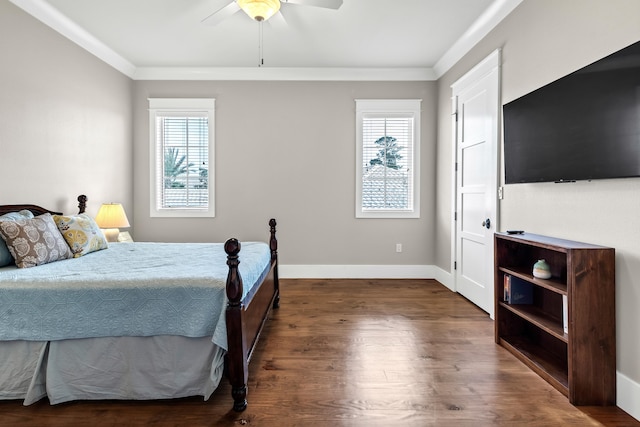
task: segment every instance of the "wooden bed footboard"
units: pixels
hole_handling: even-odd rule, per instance
[[[239,263],[238,254],[242,245],[237,239],[233,238],[226,241],[224,247],[227,257],[227,264],[229,268],[226,286],[228,305],[226,311],[226,320],[228,347],[228,351],[225,357],[226,370],[232,387],[233,409],[239,412],[245,410],[247,406],[247,399],[248,365],[263,328],[272,308],[279,308],[279,290],[276,227],[276,220],[272,218],[269,222],[270,228],[270,238],[269,243],[271,254],[271,260],[270,271],[251,298],[247,300],[242,300],[243,284],[238,268]]]

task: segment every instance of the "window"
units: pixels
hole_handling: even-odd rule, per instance
[[[214,121],[215,99],[149,99],[150,125],[151,193],[150,216],[155,217],[214,217],[214,137]]]
[[[419,218],[419,152],[420,130],[420,100],[356,100],[357,149],[356,155],[356,218]]]

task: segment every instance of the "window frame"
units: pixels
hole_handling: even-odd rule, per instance
[[[355,218],[420,218],[420,145],[421,99],[356,99],[356,185]],[[363,127],[364,119],[368,117],[386,117],[392,118],[405,117],[413,119],[413,126],[412,151],[410,167],[410,206],[406,209],[364,209],[363,204],[363,156],[364,142]]]
[[[187,218],[194,217],[215,217],[215,105],[215,99],[211,98],[148,98],[149,105],[150,161],[150,217],[183,217]],[[164,175],[163,170],[157,170],[158,156],[165,153],[159,151],[159,147],[157,143],[156,122],[157,117],[176,115],[176,113],[206,115],[208,120],[208,206],[204,208],[187,208],[183,207],[169,208],[159,208],[159,198],[161,189],[158,183],[164,181]],[[162,175],[162,179],[158,179],[158,174]]]

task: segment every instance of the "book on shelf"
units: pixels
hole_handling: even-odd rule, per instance
[[[533,304],[533,285],[526,281],[517,277],[506,274],[504,276],[504,284],[503,288],[504,290],[503,299],[508,304]]]
[[[568,334],[568,299],[567,295],[562,295],[562,300],[563,304],[562,308],[563,312],[562,321],[563,319],[563,330],[565,334]]]

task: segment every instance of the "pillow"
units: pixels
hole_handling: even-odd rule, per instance
[[[20,268],[32,267],[64,259],[72,258],[73,255],[66,242],[60,233],[51,215],[47,213],[31,219],[18,219],[14,221],[0,221],[0,235],[5,241],[9,251],[15,260],[16,265]]]
[[[53,219],[63,237],[70,248],[75,258],[79,257],[88,253],[108,248],[108,244],[101,229],[89,215],[85,214],[81,214],[73,216],[69,216],[53,215]]]
[[[9,220],[25,219],[30,219],[34,218],[34,216],[32,212],[28,210],[20,210],[22,211],[15,212],[11,212],[0,216],[0,221]]]
[[[9,251],[3,238],[2,239],[0,235],[0,267],[6,266],[14,263],[14,260]],[[29,219],[33,218],[34,216],[31,211],[27,210],[20,210],[22,211],[8,213],[0,216],[0,221],[11,221],[24,218]]]

